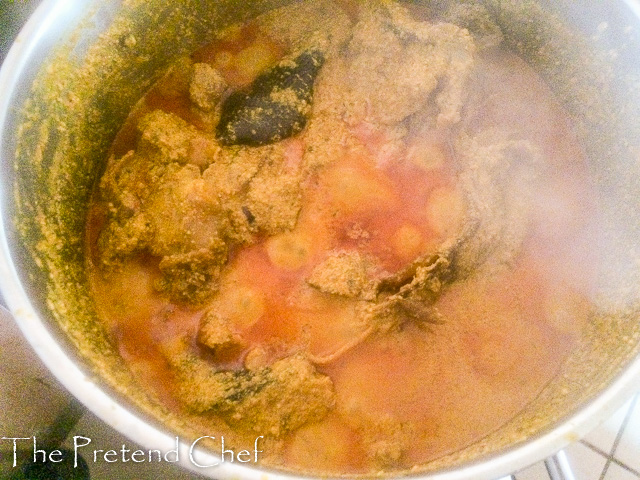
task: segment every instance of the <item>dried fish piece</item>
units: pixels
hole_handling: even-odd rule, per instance
[[[217,127],[217,138],[223,145],[243,145],[256,146],[274,143],[297,134],[305,127],[311,108],[314,81],[324,61],[324,55],[318,51],[309,51],[301,54],[293,60],[285,60],[257,78],[247,91],[236,91],[223,102],[220,121]]]

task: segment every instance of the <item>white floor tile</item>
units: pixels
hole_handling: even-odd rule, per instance
[[[581,443],[576,443],[569,446],[564,450],[576,480],[599,480],[602,471],[606,462],[606,458]]]
[[[584,440],[607,454],[611,453],[615,439],[626,415],[630,408],[633,400],[631,399],[609,419],[585,437]]]
[[[629,466],[636,471],[640,471],[640,402],[637,402],[627,424],[620,442],[614,454],[615,458]]]
[[[516,474],[516,480],[548,480],[549,476],[546,468],[543,462],[540,462],[517,473]]]
[[[638,480],[639,477],[617,465],[615,463],[611,463],[603,480]]]

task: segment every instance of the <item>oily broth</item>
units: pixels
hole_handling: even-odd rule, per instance
[[[258,239],[252,246],[233,248],[222,276],[220,297],[231,312],[239,304],[250,307],[233,327],[246,343],[242,349],[211,357],[220,369],[241,369],[247,353],[259,346],[266,350],[261,361],[268,363],[300,348],[316,359],[328,359],[363,332],[351,300],[315,290],[304,283],[316,264],[332,249],[359,250],[379,259],[378,274],[397,272],[420,253],[435,249],[463,223],[464,198],[458,182],[454,138],[463,128],[470,132],[508,128],[540,147],[544,161],[540,168],[541,179],[523,187],[538,196],[521,250],[514,261],[447,286],[434,306],[439,321],[425,327],[409,324],[372,337],[328,362],[318,362],[318,370],[333,379],[337,406],[324,419],[283,435],[280,458],[285,467],[305,471],[325,471],[335,473],[364,473],[378,468],[406,469],[467,446],[504,424],[529,403],[552,377],[577,340],[590,312],[589,297],[596,274],[594,261],[575,262],[574,246],[595,229],[588,217],[593,208],[583,156],[567,118],[544,83],[521,59],[501,48],[480,52],[469,85],[470,96],[463,110],[461,124],[396,141],[388,130],[362,123],[351,128],[362,149],[341,148],[341,156],[306,178],[301,211],[294,230]],[[160,275],[157,258],[145,253],[133,256],[107,275],[99,266],[97,244],[106,208],[96,193],[88,224],[88,271],[99,314],[112,331],[121,354],[141,383],[173,410],[181,412],[174,373],[161,352],[161,345],[179,337],[190,338],[195,349],[199,325],[207,307],[174,302],[154,288]],[[136,124],[147,113],[157,108],[175,114],[204,131],[213,132],[213,123],[190,107],[188,81],[176,72],[160,81],[132,112],[111,149],[117,158],[136,146]],[[267,53],[271,66],[286,54],[288,45],[263,33],[254,23],[237,29],[193,54],[194,60],[214,63],[235,88],[251,83],[252,73],[239,73],[237,62],[224,64],[228,51],[235,55],[251,47]],[[301,169],[305,137],[286,140],[290,171]]]

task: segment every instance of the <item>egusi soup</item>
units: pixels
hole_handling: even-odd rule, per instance
[[[502,32],[479,2],[445,3],[417,7],[393,2],[306,0],[221,31],[216,38],[171,67],[135,107],[113,144],[107,167],[94,193],[87,230],[87,264],[96,305],[122,356],[149,394],[173,411],[197,420],[205,435],[235,434],[264,437],[262,464],[307,473],[355,474],[409,469],[465,447],[503,425],[536,396],[556,372],[578,338],[592,311],[589,299],[597,263],[576,246],[589,230],[594,206],[583,155],[565,113],[533,69],[503,46]]]

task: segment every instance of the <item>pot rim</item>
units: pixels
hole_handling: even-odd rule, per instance
[[[118,403],[107,391],[108,387],[97,384],[58,343],[54,334],[39,316],[21,282],[8,241],[6,228],[8,221],[6,209],[7,199],[12,197],[11,186],[2,178],[0,184],[0,290],[16,322],[30,345],[59,382],[100,419],[122,434],[145,448],[166,451],[176,448],[176,436],[149,423],[143,416]],[[412,478],[428,480],[477,480],[497,478],[521,469],[549,456],[585,435],[612,414],[635,392],[640,381],[640,357],[636,357],[593,400],[564,419],[553,429],[509,448],[502,452],[457,468],[450,468],[436,473],[414,474]],[[87,3],[83,0],[44,0],[23,27],[8,53],[0,71],[0,112],[0,165],[11,165],[13,158],[9,140],[14,130],[11,125],[12,103],[21,85],[32,84],[28,70],[33,68],[33,60],[42,43],[52,32],[56,25],[68,25],[71,11],[74,17],[79,17],[78,11],[86,11]],[[227,462],[207,469],[198,468],[190,458],[190,444],[180,441],[179,465],[196,473],[221,479],[241,478],[249,480],[289,480],[297,478],[314,478]],[[197,461],[202,464],[213,464],[220,458],[196,447]],[[640,0],[622,0],[630,9],[640,22]]]

